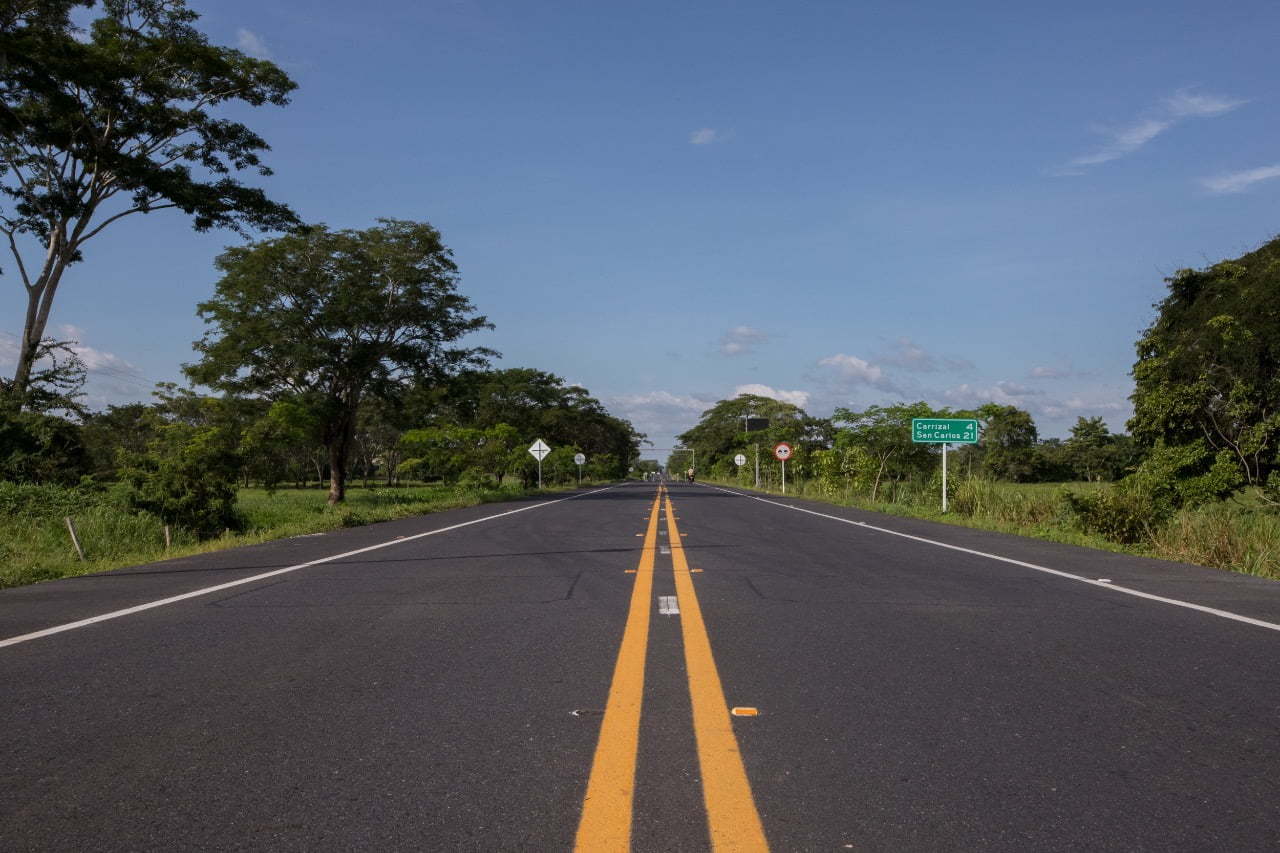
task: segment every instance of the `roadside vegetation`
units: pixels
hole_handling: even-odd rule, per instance
[[[992,402],[969,411],[936,408],[924,402],[837,409],[831,418],[814,418],[790,403],[747,395],[719,402],[680,438],[687,450],[675,451],[667,463],[675,473],[696,465],[704,478],[745,486],[755,485],[755,461],[759,457],[762,488],[779,491],[782,472],[771,451],[778,442],[789,442],[788,493],[892,513],[931,518],[1280,578],[1280,267],[1279,238],[1246,255],[1198,270],[1182,270],[1167,280],[1168,294],[1136,344],[1134,412],[1125,433],[1112,433],[1101,417],[1079,418],[1066,439],[1041,439],[1030,412]],[[911,441],[911,418],[976,418],[980,425],[980,441],[949,452],[949,514],[942,516],[940,448]],[[739,453],[748,460],[740,469],[733,460]]]
[[[948,513],[940,511],[940,482],[924,481],[903,485],[893,493],[894,500],[873,501],[865,494],[832,492],[809,480],[793,481],[789,474],[787,495],[894,515],[943,522],[1095,548],[1200,565],[1280,580],[1280,517],[1255,494],[1244,493],[1235,498],[1192,509],[1181,510],[1134,541],[1110,537],[1081,522],[1073,510],[1069,496],[1106,493],[1112,484],[1087,482],[1043,483],[1025,484],[962,476],[950,490]],[[741,476],[715,481],[727,486],[753,488],[752,476]],[[778,481],[761,489],[776,495],[781,494]]]
[[[514,482],[500,486],[495,483],[411,484],[351,488],[342,508],[330,507],[323,488],[268,490],[257,488],[238,490],[236,505],[240,522],[236,529],[203,539],[186,527],[170,527],[170,547],[165,546],[165,526],[161,517],[132,509],[120,490],[87,485],[74,487],[24,485],[0,482],[0,588],[97,572],[159,560],[372,523],[521,497],[537,493]],[[86,557],[82,562],[72,546],[65,520],[72,517]],[[559,484],[543,491],[573,488]]]

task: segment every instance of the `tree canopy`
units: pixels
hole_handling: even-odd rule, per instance
[[[102,13],[82,39],[69,20],[69,8],[88,3],[31,0],[8,5],[0,15],[0,200],[0,230],[27,298],[17,369],[7,391],[25,405],[33,367],[38,358],[56,293],[67,266],[81,260],[85,243],[121,218],[173,207],[188,215],[197,231],[212,228],[279,230],[296,225],[294,212],[232,176],[239,171],[271,174],[260,158],[268,143],[244,124],[214,115],[218,108],[236,102],[253,106],[286,104],[295,83],[276,65],[211,43],[193,26],[198,16],[180,0],[103,0]]]
[[[1199,494],[1223,494],[1240,485],[1266,485],[1280,463],[1276,445],[1280,442],[1280,242],[1279,238],[1246,255],[1198,270],[1183,269],[1167,280],[1168,294],[1157,306],[1158,316],[1137,343],[1133,418],[1127,424],[1136,441],[1165,458],[1160,464],[1174,464],[1179,480],[1202,480]]]
[[[193,345],[202,359],[183,368],[194,381],[229,393],[259,395],[273,401],[291,399],[317,412],[321,443],[328,449],[332,504],[343,500],[349,455],[363,398],[398,398],[414,383],[435,383],[460,370],[485,363],[487,349],[454,345],[461,337],[490,325],[457,289],[457,269],[438,232],[428,224],[381,219],[377,228],[335,231],[317,225],[302,232],[227,250],[215,263],[223,273],[213,298],[198,305],[198,313],[214,328]]]

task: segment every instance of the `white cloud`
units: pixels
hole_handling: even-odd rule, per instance
[[[1080,175],[1088,167],[1116,160],[1137,151],[1186,118],[1205,118],[1221,115],[1245,104],[1246,100],[1180,90],[1173,95],[1162,100],[1159,108],[1118,128],[1101,130],[1107,139],[1095,152],[1074,158],[1052,172],[1059,175]]]
[[[688,395],[675,395],[665,391],[656,391],[643,394],[637,394],[617,395],[610,398],[615,404],[632,411],[648,407],[672,409],[683,411],[691,411],[700,413],[711,406],[714,402]]]
[[[709,128],[702,128],[691,133],[689,143],[695,145],[705,145],[722,140],[723,138],[715,129]]]
[[[1013,405],[1022,408],[1029,408],[1028,397],[1041,396],[1044,392],[1007,381],[1000,381],[991,386],[977,386],[965,383],[943,392],[943,397],[950,403],[962,408],[969,408],[991,402],[1003,405]]]
[[[1212,95],[1196,94],[1185,90],[1181,90],[1163,101],[1173,115],[1180,117],[1212,117],[1235,109],[1247,103],[1245,99],[1235,99]]]
[[[1113,161],[1138,150],[1164,131],[1173,126],[1174,122],[1170,120],[1144,119],[1121,129],[1109,132],[1111,139],[1097,151],[1091,154],[1075,158],[1068,164],[1072,166],[1088,166]]]
[[[829,368],[833,371],[837,380],[846,385],[867,385],[886,391],[895,391],[899,390],[891,378],[887,376],[881,367],[856,356],[840,353],[819,360],[817,365]]]
[[[1035,378],[1056,379],[1065,378],[1071,375],[1070,371],[1062,368],[1047,366],[1035,366],[1029,372],[1029,378]]]
[[[756,346],[767,343],[769,339],[768,334],[758,329],[744,325],[740,325],[729,330],[720,338],[719,349],[724,356],[732,356],[749,354],[754,352]]]
[[[81,360],[90,374],[99,374],[121,379],[137,378],[142,379],[141,373],[137,367],[123,358],[113,353],[97,349],[81,342],[85,335],[85,329],[71,325],[62,325],[58,327],[59,339],[70,341],[69,347]]]
[[[260,59],[271,59],[271,52],[262,37],[250,30],[241,27],[237,32],[237,45],[240,51],[252,57]]]
[[[1123,402],[1102,400],[1098,401],[1087,400],[1079,396],[1075,396],[1065,401],[1056,401],[1047,403],[1039,410],[1045,415],[1052,418],[1124,412],[1129,411],[1129,405]]]
[[[1201,180],[1202,185],[1214,193],[1237,193],[1242,192],[1258,182],[1280,177],[1280,164],[1276,164],[1218,176]]]
[[[904,336],[897,339],[887,354],[878,359],[879,363],[917,372],[958,371],[972,369],[974,364],[966,359],[955,359],[937,356],[927,351],[909,338]]]
[[[798,390],[786,390],[776,389],[762,384],[754,383],[737,386],[734,391],[734,397],[744,394],[748,394],[765,397],[792,404],[802,408],[806,406],[810,397],[809,392]]]

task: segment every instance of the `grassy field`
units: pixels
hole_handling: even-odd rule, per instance
[[[243,531],[200,542],[185,531],[173,530],[171,550],[165,551],[163,523],[156,517],[127,512],[111,494],[53,487],[17,487],[2,483],[6,488],[0,492],[0,588],[95,572],[163,559],[244,545],[294,535],[319,532],[523,496],[528,492],[515,488],[468,490],[440,485],[381,488],[348,487],[346,504],[335,509],[327,506],[325,489],[281,489],[272,494],[260,489],[243,489],[238,496],[238,508],[246,520]],[[64,519],[72,516],[87,559],[81,562],[73,548]]]
[[[1078,529],[1061,496],[1066,489],[1077,493],[1110,487],[1099,482],[1018,484],[975,479],[958,481],[947,514],[941,513],[940,487],[904,486],[891,496],[896,500],[872,502],[863,496],[825,493],[808,483],[789,486],[788,494],[899,516],[919,518],[1113,551],[1190,563],[1280,580],[1280,516],[1248,493],[1218,504],[1179,512],[1165,524],[1155,528],[1145,542],[1127,546]]]

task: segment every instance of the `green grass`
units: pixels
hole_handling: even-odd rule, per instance
[[[238,496],[238,508],[245,520],[244,530],[201,542],[184,530],[172,529],[172,548],[165,553],[163,523],[157,517],[125,511],[110,493],[93,493],[54,487],[18,487],[0,483],[0,587],[103,571],[162,559],[218,550],[290,536],[325,531],[519,497],[529,493],[517,488],[470,490],[441,485],[377,488],[348,487],[346,503],[336,508],[328,507],[324,489],[283,489],[271,494],[261,489],[242,489]],[[87,559],[80,563],[72,544],[63,517],[72,516]]]
[[[948,513],[941,512],[940,485],[907,484],[890,493],[894,500],[871,501],[866,496],[823,493],[811,483],[789,484],[788,494],[902,517],[911,517],[1100,549],[1195,564],[1280,580],[1280,517],[1253,494],[1244,493],[1228,501],[1178,513],[1169,522],[1156,528],[1146,541],[1129,546],[1077,529],[1060,496],[1065,489],[1078,493],[1111,487],[1107,484],[1084,482],[1020,484],[976,479],[958,479]],[[776,487],[763,490],[778,494]]]

